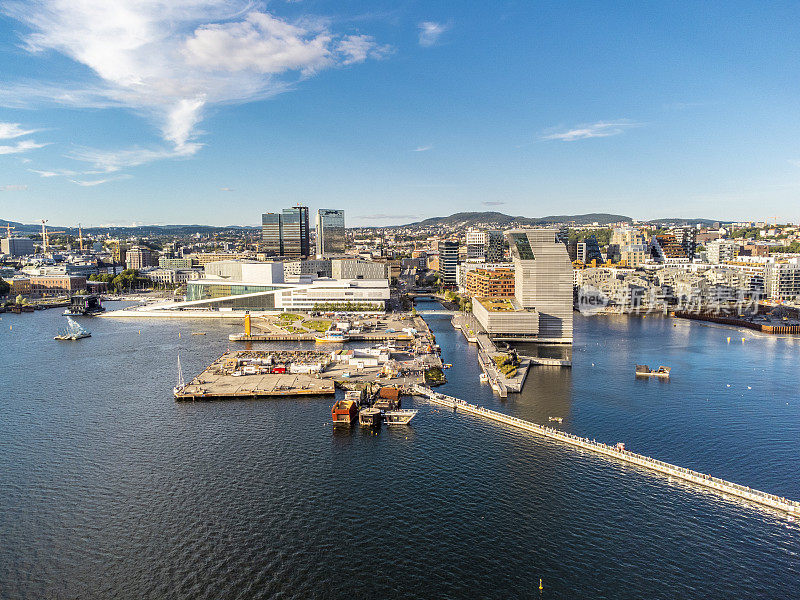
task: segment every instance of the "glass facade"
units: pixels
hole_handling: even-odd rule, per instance
[[[289,258],[308,257],[310,253],[310,236],[308,211],[308,207],[302,206],[296,206],[291,208],[283,209],[281,217],[281,227],[283,246],[283,250],[282,255]]]
[[[267,213],[262,215],[262,237],[263,249],[268,255],[283,256],[283,241],[281,215],[276,213]]]
[[[186,301],[208,300],[232,296],[279,290],[281,288],[274,286],[235,284],[216,284],[187,282]],[[245,310],[270,310],[275,308],[275,294],[265,294],[261,296],[249,297],[239,299],[233,298],[214,304],[214,308],[229,308]]]
[[[344,211],[331,209],[319,209],[316,218],[316,252],[318,256],[344,254],[346,246],[346,237]]]

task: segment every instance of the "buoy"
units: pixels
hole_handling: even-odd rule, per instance
[[[727,343],[730,343],[731,339],[730,337],[727,337]]]
[[[181,333],[179,330],[179,340],[181,337]]]
[[[742,341],[743,344],[745,342],[745,338],[743,336]]]
[[[542,591],[543,589],[542,579],[540,578],[539,586],[539,590]]]

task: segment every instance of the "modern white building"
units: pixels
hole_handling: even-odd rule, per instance
[[[710,264],[722,264],[726,262],[735,260],[738,254],[739,248],[739,243],[733,240],[721,239],[717,239],[709,242],[706,246],[707,259]]]
[[[782,263],[766,263],[764,269],[764,286],[766,295],[769,299],[774,301],[793,300],[800,298],[800,259],[792,259],[788,262]]]

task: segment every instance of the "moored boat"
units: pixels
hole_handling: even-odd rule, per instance
[[[315,341],[318,343],[342,343],[346,342],[349,338],[348,334],[342,331],[333,329],[326,331],[323,335],[315,336]]]
[[[660,366],[656,369],[650,369],[648,365],[636,365],[635,370],[635,376],[652,376],[665,378],[669,378],[671,369],[670,367]]]
[[[344,425],[349,426],[356,422],[358,412],[358,408],[356,403],[350,400],[338,400],[331,409],[333,425]]]
[[[407,409],[398,409],[400,410],[384,411],[383,418],[387,425],[406,425],[415,417],[418,412],[417,410]]]

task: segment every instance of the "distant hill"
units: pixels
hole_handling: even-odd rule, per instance
[[[558,215],[535,218],[508,215],[500,212],[488,211],[486,212],[463,212],[444,217],[435,217],[397,227],[416,226],[420,227],[493,225],[504,227],[513,225],[526,226],[543,225],[553,223],[574,223],[578,225],[589,225],[596,222],[601,225],[618,222],[632,222],[631,218],[627,216],[602,213],[594,213],[578,215]]]
[[[85,235],[107,234],[124,237],[133,236],[153,236],[166,235],[185,236],[197,233],[206,235],[216,233],[253,230],[259,229],[254,226],[240,226],[234,225],[221,227],[204,225],[141,225],[143,226],[119,227],[83,227],[83,231]],[[13,235],[28,235],[41,233],[41,224],[25,224],[0,219],[0,237],[5,235],[4,229],[8,223],[14,228]],[[63,231],[69,234],[78,235],[78,227],[68,227],[48,224],[47,225],[48,230],[56,230]]]
[[[647,222],[657,225],[693,225],[700,224],[705,227],[709,227],[716,223],[723,223],[724,221],[717,220],[703,219],[664,218],[659,219],[652,219]]]

